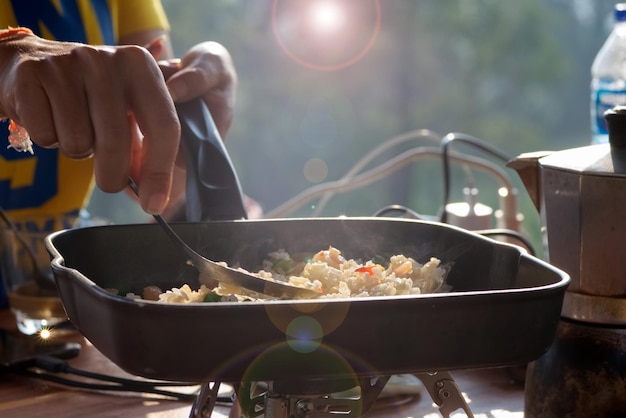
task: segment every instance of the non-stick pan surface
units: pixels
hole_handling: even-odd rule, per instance
[[[53,258],[52,268],[68,318],[103,354],[130,373],[156,379],[191,381],[276,381],[297,379],[342,378],[358,375],[378,375],[520,364],[538,358],[552,344],[569,276],[512,245],[503,244],[448,225],[410,220],[375,218],[321,218],[315,219],[250,220],[173,224],[175,231],[207,257],[253,270],[269,252],[282,248],[291,253],[317,251],[331,245],[341,250],[346,257],[366,260],[376,255],[404,254],[423,262],[434,256],[450,267],[447,282],[453,289],[447,293],[394,297],[173,305],[133,300],[112,294],[105,289],[117,289],[122,296],[128,292],[140,293],[144,286],[156,285],[166,289],[186,283],[197,287],[197,274],[157,225],[149,224],[94,227],[56,232],[45,241]]]

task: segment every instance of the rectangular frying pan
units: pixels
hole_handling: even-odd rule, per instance
[[[421,295],[321,300],[286,300],[255,302],[229,302],[176,305],[147,301],[136,301],[122,296],[129,292],[139,293],[149,284],[166,289],[186,284],[198,286],[197,271],[186,263],[186,258],[156,224],[100,226],[55,232],[46,239],[55,279],[69,319],[103,354],[129,373],[149,378],[195,382],[286,381],[292,379],[347,378],[351,376],[382,375],[514,365],[534,360],[547,351],[553,340],[569,275],[515,247],[452,226],[416,220],[368,217],[217,221],[173,224],[174,230],[206,257],[255,270],[269,252],[282,248],[291,253],[319,251],[331,245],[340,249],[347,258],[369,259],[376,255],[404,254],[422,262],[437,256],[449,269],[446,283],[452,287],[451,292]],[[111,293],[106,289],[116,289],[122,297]]]

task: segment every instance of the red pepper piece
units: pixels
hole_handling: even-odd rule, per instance
[[[373,269],[375,266],[371,265],[373,266],[366,266],[360,267],[355,269],[355,273],[356,272],[368,273],[370,276],[374,276]]]

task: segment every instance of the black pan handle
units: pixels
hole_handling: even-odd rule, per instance
[[[186,187],[186,221],[193,222],[212,220],[227,220],[247,218],[241,187],[232,163],[209,111],[208,107],[202,99],[198,98],[187,102],[176,105],[181,125],[181,144],[186,157],[187,168]]]

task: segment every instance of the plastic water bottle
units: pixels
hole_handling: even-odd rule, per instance
[[[605,111],[619,105],[626,105],[626,3],[617,3],[614,10],[614,28],[594,59],[591,69],[591,116],[592,144],[608,143],[608,133],[603,115]]]

